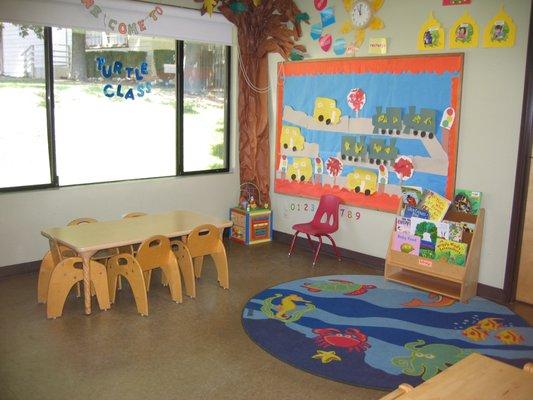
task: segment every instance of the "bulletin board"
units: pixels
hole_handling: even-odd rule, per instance
[[[463,54],[424,55],[327,59],[278,63],[277,129],[274,189],[276,193],[317,199],[323,194],[334,194],[342,198],[345,204],[388,212],[396,212],[401,198],[401,186],[413,186],[429,189],[451,199],[455,183],[463,62]]]

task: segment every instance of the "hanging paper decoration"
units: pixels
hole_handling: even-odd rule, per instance
[[[352,110],[356,112],[356,119],[358,116],[359,112],[364,106],[366,102],[366,94],[362,89],[358,88],[353,88],[355,89],[351,89],[347,96],[347,102],[349,106]]]
[[[120,61],[115,61],[112,63],[107,64],[105,57],[97,57],[95,60],[96,64],[96,68],[100,73],[103,78],[108,79],[114,76],[127,78],[129,80],[133,80],[138,83],[133,87],[123,86],[123,82],[119,83],[116,87],[112,83],[108,83],[103,86],[103,94],[109,98],[117,97],[126,100],[135,100],[136,97],[142,97],[152,91],[152,86],[151,82],[142,82],[148,73],[148,64],[145,60],[138,66],[126,66]]]
[[[345,53],[346,49],[346,40],[343,38],[339,38],[335,40],[333,45],[334,53],[337,55],[342,55]]]
[[[312,39],[315,40],[319,39],[321,37],[322,33],[322,25],[319,23],[315,24],[314,23],[311,27],[311,31],[310,34]]]
[[[502,6],[497,14],[489,21],[485,27],[483,35],[483,46],[491,48],[504,47],[513,47],[515,43],[516,30],[516,26],[512,19],[504,10]]]
[[[319,11],[323,10],[326,6],[327,4],[327,0],[314,0],[314,4],[315,8]]]
[[[443,6],[447,6],[462,5],[471,4],[471,0],[443,0],[442,4]]]
[[[428,19],[422,26],[418,33],[417,46],[418,50],[427,50],[444,49],[444,30],[441,25],[439,21],[433,16],[433,12],[430,12]]]
[[[449,33],[449,48],[470,48],[478,46],[479,28],[476,22],[467,11],[465,14],[457,20],[455,22],[451,27]]]
[[[406,156],[399,156],[395,161],[393,165],[393,169],[397,176],[400,181],[405,181],[412,177],[414,170],[414,166],[413,162],[411,158]]]
[[[211,16],[218,2],[218,0],[204,0],[203,2],[203,6],[208,14]]]
[[[125,22],[111,16],[93,0],[80,0],[83,7],[95,18],[102,19],[104,25],[107,33],[114,32],[121,34],[136,35],[147,30],[146,23],[147,21],[156,22],[163,13],[163,8],[157,4],[143,19],[136,21]],[[214,1],[215,3],[219,0],[205,0],[208,1]]]
[[[326,34],[326,35],[321,36],[319,40],[319,44],[321,48],[324,52],[328,52],[330,50],[332,43],[332,37],[330,34]]]
[[[320,14],[322,25],[324,27],[326,27],[335,23],[336,22],[335,15],[333,7],[328,7],[321,11]]]

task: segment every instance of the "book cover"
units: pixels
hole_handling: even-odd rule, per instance
[[[456,189],[454,197],[453,206],[457,211],[475,215],[478,215],[481,206],[482,192],[477,191],[473,191],[461,189]]]
[[[421,241],[420,245],[419,256],[422,257],[432,259],[436,258],[435,257],[435,244],[429,241]]]
[[[435,248],[435,259],[462,266],[466,263],[467,249],[468,245],[465,243],[457,242],[449,240],[438,238]]]
[[[428,211],[419,209],[415,207],[408,205],[406,205],[403,216],[407,218],[416,217],[421,218],[425,218],[425,219],[429,218],[429,214]]]
[[[461,227],[463,231],[464,232],[473,233],[475,229],[475,225],[476,224],[467,222],[461,221],[463,222],[457,222]]]
[[[410,233],[411,222],[410,218],[401,217],[397,217],[396,220],[396,229],[394,229],[398,232],[401,232]]]
[[[463,228],[462,223],[452,221],[448,221],[444,220],[443,222],[447,223],[449,227],[449,236],[445,239],[448,239],[454,241],[459,242],[462,240],[463,232]]]
[[[392,250],[398,251],[404,253],[414,255],[418,255],[420,248],[420,238],[416,236],[410,235],[409,233],[401,232],[394,232],[393,236],[392,245]]]
[[[434,245],[436,244],[437,238],[449,239],[450,231],[450,227],[449,223],[443,221],[441,222],[425,219],[414,217],[412,216],[410,226],[410,234],[415,235],[420,237],[422,241],[430,242]]]
[[[423,198],[419,204],[418,208],[422,210],[426,210],[429,214],[429,219],[437,221],[442,221],[451,203],[451,201],[444,197],[434,192],[429,190],[425,190]]]
[[[402,200],[405,205],[409,205],[415,207],[418,205],[423,195],[423,191],[422,188],[413,186],[402,186],[401,189],[402,196]]]

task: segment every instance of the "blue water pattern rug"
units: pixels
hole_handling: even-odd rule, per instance
[[[244,329],[253,341],[275,357],[298,368],[323,377],[355,385],[392,390],[402,383],[417,385],[429,379],[473,352],[477,352],[520,368],[527,362],[533,361],[533,328],[506,307],[478,297],[464,304],[448,298],[387,281],[383,277],[360,275],[337,275],[308,278],[284,283],[265,290],[248,301],[242,315]]]

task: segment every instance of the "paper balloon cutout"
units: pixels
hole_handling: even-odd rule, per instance
[[[346,49],[346,40],[343,38],[339,38],[335,40],[333,45],[334,53],[337,55],[342,55],[345,53]]]
[[[412,177],[414,170],[414,165],[412,159],[406,156],[399,156],[395,161],[393,165],[393,169],[397,176],[400,181],[405,181]]]
[[[319,44],[321,48],[324,52],[328,52],[330,50],[332,43],[332,37],[330,34],[326,34],[326,35],[321,36],[319,40]]]
[[[314,0],[314,4],[315,8],[319,11],[323,10],[326,6],[328,2],[327,0]]]
[[[352,110],[356,112],[356,116],[357,118],[359,112],[364,106],[366,102],[366,94],[362,89],[358,88],[351,89],[347,96],[347,102],[349,106]]]
[[[326,163],[326,168],[328,172],[329,175],[334,178],[334,187],[336,184],[336,179],[341,173],[343,169],[343,164],[341,160],[335,157],[329,157]]]

